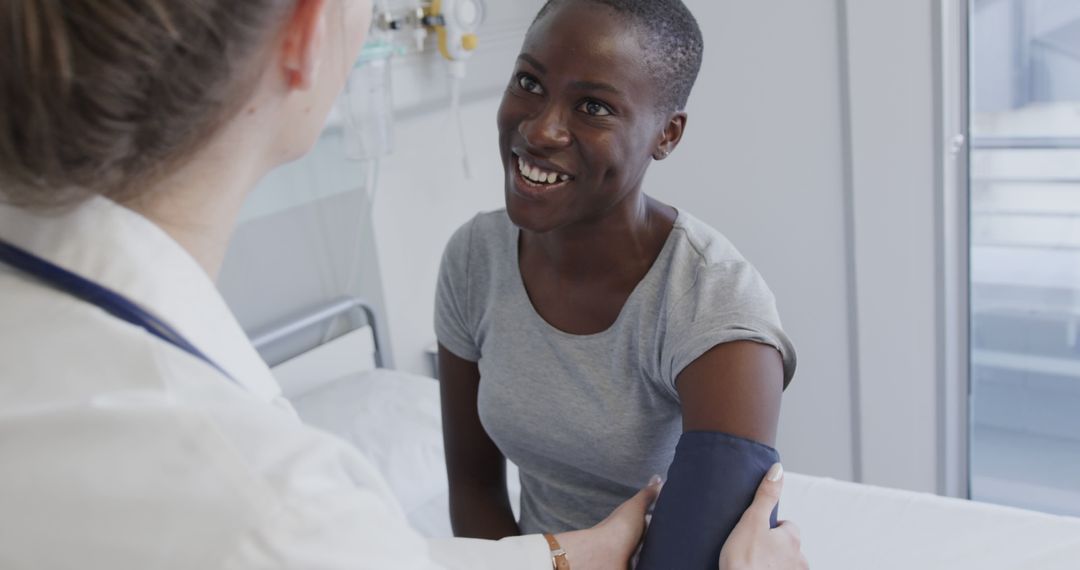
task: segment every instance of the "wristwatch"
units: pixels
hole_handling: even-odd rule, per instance
[[[553,570],[570,570],[570,565],[568,560],[566,551],[562,548],[556,539],[552,534],[544,534],[544,537],[547,541],[551,550],[552,566]]]

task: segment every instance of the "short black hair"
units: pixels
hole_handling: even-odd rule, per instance
[[[677,111],[685,109],[702,64],[704,48],[703,35],[696,19],[681,0],[548,0],[536,17],[534,24],[558,5],[570,2],[590,2],[608,6],[630,18],[642,34],[647,54],[647,63],[659,88],[664,94],[660,100],[666,111]]]

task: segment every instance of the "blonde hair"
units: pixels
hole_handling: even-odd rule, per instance
[[[0,145],[0,192],[7,201],[25,207],[52,207],[76,201],[95,193],[121,201],[137,196],[149,182],[181,164],[249,96],[257,78],[260,48],[279,28],[297,0],[0,0]]]

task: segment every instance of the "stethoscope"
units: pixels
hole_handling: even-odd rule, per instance
[[[152,335],[174,346],[203,361],[217,370],[234,383],[241,385],[230,374],[203,353],[168,324],[146,311],[130,300],[113,291],[53,264],[48,261],[17,247],[0,240],[0,261],[35,278],[56,289],[98,307],[114,317],[145,330]]]

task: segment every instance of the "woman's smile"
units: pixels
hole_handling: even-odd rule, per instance
[[[574,176],[558,166],[546,161],[512,151],[507,171],[513,178],[512,189],[518,194],[524,198],[532,200],[544,198],[548,195],[568,188],[574,181]]]

